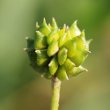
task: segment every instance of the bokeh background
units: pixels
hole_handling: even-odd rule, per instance
[[[76,77],[62,83],[61,94],[60,106],[59,110],[110,110],[110,0],[0,0],[0,110],[49,110],[50,106],[51,96],[51,90],[50,81],[40,77],[29,65],[28,55],[22,50],[26,45],[25,36],[33,37],[35,33],[35,25],[36,21],[41,23],[44,16],[48,22],[51,22],[51,18],[55,17],[58,22],[59,26],[61,26],[65,23],[71,25],[74,20],[78,19],[78,25],[81,29],[85,29],[86,33],[87,39],[92,38],[93,40],[92,45],[91,43],[90,50],[93,52],[89,56],[83,65],[90,71],[87,73],[83,73]]]

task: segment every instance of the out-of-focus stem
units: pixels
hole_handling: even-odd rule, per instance
[[[52,95],[51,106],[51,110],[58,110],[59,106],[60,92],[61,85],[61,81],[56,77],[55,76],[52,80]]]

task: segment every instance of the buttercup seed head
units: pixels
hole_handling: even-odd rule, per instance
[[[55,76],[56,77],[61,80],[69,79],[70,78],[74,76],[76,76],[80,73],[84,71],[87,71],[87,69],[86,69],[81,66],[82,64],[85,60],[90,52],[89,48],[89,44],[90,44],[92,40],[86,40],[85,34],[85,30],[81,31],[80,30],[77,25],[77,21],[74,22],[70,27],[65,24],[64,25],[62,28],[59,28],[54,18],[52,18],[52,23],[48,23],[48,25],[45,18],[44,18],[43,22],[40,26],[37,21],[36,26],[36,35],[34,39],[28,38],[26,38],[27,42],[27,47],[25,50],[28,54],[30,61],[32,67],[40,74],[46,78],[50,79]]]

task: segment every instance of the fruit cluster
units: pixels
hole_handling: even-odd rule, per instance
[[[64,24],[65,25],[61,28],[58,27],[56,22],[54,18],[52,20],[52,24],[47,24],[45,19],[44,18],[43,22],[40,27],[37,22],[36,25],[36,29],[37,29],[35,38],[34,39],[30,38],[26,38],[27,40],[27,48],[25,49],[27,52],[30,59],[31,65],[37,72],[49,79],[50,79],[53,77],[58,77],[58,79],[63,80],[67,79],[67,81],[70,77],[75,76],[80,73],[84,71],[87,71],[87,69],[83,68],[81,65],[87,57],[90,52],[89,49],[89,45],[91,41],[91,40],[86,41],[85,36],[85,32],[83,31],[81,32],[79,28],[77,26],[77,21],[74,22],[70,27]]]

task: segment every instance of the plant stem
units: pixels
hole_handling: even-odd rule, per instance
[[[51,106],[51,110],[58,110],[59,105],[60,93],[61,81],[56,77],[55,76],[52,80],[52,99]]]

